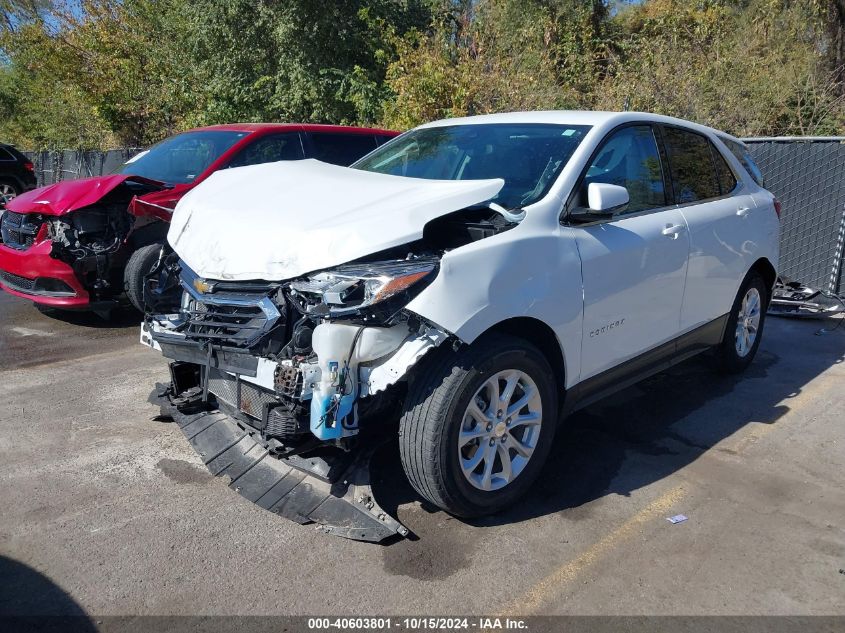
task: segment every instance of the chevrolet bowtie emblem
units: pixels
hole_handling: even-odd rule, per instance
[[[214,283],[198,278],[193,281],[193,287],[199,292],[203,294],[213,292],[214,287]]]

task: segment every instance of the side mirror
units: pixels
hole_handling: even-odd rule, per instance
[[[587,194],[589,208],[594,211],[603,212],[608,212],[616,210],[628,204],[630,200],[629,194],[626,188],[622,186],[604,183],[589,183]]]
[[[569,220],[576,223],[589,223],[614,218],[614,213],[629,203],[630,199],[627,189],[621,186],[604,183],[589,183],[587,191],[587,201],[590,208],[580,208],[572,209],[568,216]]]

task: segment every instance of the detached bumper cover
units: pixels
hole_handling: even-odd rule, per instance
[[[183,413],[173,406],[166,395],[153,396],[172,417],[212,474],[230,478],[229,487],[262,508],[301,524],[316,523],[318,529],[326,533],[356,540],[378,542],[395,535],[406,536],[409,530],[375,504],[370,483],[368,464],[373,450],[362,449],[339,475],[324,478],[307,471],[309,460],[304,457],[278,458],[269,454],[268,450],[234,419],[219,410]],[[157,394],[165,394],[167,390],[160,384]]]

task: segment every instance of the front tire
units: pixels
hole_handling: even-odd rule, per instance
[[[144,312],[144,279],[151,271],[160,256],[162,245],[157,243],[141,247],[131,254],[124,271],[124,287],[127,297],[132,305],[140,312]]]
[[[400,454],[403,467],[413,488],[428,501],[452,514],[463,517],[474,517],[497,512],[521,498],[536,478],[550,450],[558,416],[557,389],[549,363],[534,346],[518,338],[491,333],[455,352],[450,349],[436,349],[432,358],[421,364],[415,378],[411,381],[400,425]]]
[[[735,374],[744,371],[753,360],[761,341],[769,298],[769,291],[763,278],[757,271],[752,270],[747,276],[740,288],[730,313],[722,342],[716,349],[717,368],[724,373]]]

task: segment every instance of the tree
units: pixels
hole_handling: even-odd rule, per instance
[[[393,94],[386,108],[386,124],[404,127],[435,118],[509,110],[548,108],[590,107],[594,82],[603,74],[607,6],[599,0],[586,2],[574,0],[466,0],[442,3],[431,25],[424,31],[413,31],[397,41],[397,59],[388,68],[387,83]]]
[[[285,2],[235,0],[227,3],[205,0],[191,4],[188,43],[200,75],[202,108],[197,114],[200,122],[211,123],[235,120],[294,121],[336,123],[372,123],[380,116],[384,76],[392,52],[384,36],[385,32],[404,33],[408,28],[427,22],[427,11],[417,0],[355,0],[339,3],[326,3],[315,0],[289,0]]]
[[[26,139],[33,146],[93,147],[116,144],[134,146],[149,144],[181,126],[189,101],[190,66],[179,45],[178,36],[185,30],[180,18],[184,4],[181,0],[84,0],[78,4],[68,5],[56,3],[10,17],[7,12],[4,28],[0,32],[0,45],[8,60],[4,67],[9,89],[14,88],[17,96],[6,94],[5,101],[15,104],[2,120],[5,131]]]

